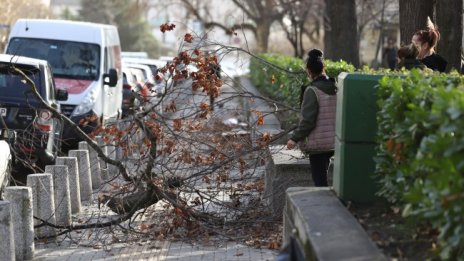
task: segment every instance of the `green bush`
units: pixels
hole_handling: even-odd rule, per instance
[[[449,75],[418,71],[418,70],[394,72],[388,70],[374,71],[369,68],[364,68],[359,72],[371,74],[383,74],[387,75],[380,80],[377,93],[379,110],[377,115],[378,129],[378,143],[375,176],[381,183],[380,195],[394,203],[403,206],[403,215],[429,223],[440,232],[439,236],[440,256],[445,259],[457,259],[464,255],[464,119],[464,91],[464,78],[457,75]],[[289,107],[298,108],[300,87],[309,83],[304,70],[304,61],[296,58],[273,54],[264,54],[252,59],[250,65],[251,81],[263,93]],[[343,61],[337,62],[326,61],[326,73],[332,77],[337,77],[340,72],[353,72],[355,68]],[[294,121],[298,114],[293,111],[291,116]]]
[[[280,107],[288,109],[299,109],[299,99],[301,87],[310,84],[305,69],[305,62],[301,59],[289,56],[274,54],[262,54],[250,60],[250,78],[253,85],[257,87],[260,92],[270,98],[279,103]],[[327,76],[335,78],[342,72],[351,72],[355,70],[354,66],[344,61],[335,62],[327,60],[325,62]],[[297,123],[298,113],[292,111],[280,117],[289,123]]]
[[[262,54],[255,58],[251,59],[250,66],[250,75],[252,83],[262,92],[274,100],[281,102],[286,105],[292,107],[296,106],[298,102],[300,87],[309,83],[305,73],[303,60],[293,57],[275,54]]]
[[[454,259],[459,256],[464,256],[464,123],[464,81],[461,77],[439,74],[429,74],[414,70],[406,77],[388,76],[384,77],[379,81],[378,98],[378,104],[380,109],[377,115],[379,143],[376,160],[377,164],[376,175],[381,181],[381,194],[391,201],[404,206],[403,214],[409,216],[430,222],[432,226],[439,230],[439,244],[441,248],[441,257],[445,259]]]
[[[342,72],[354,72],[356,69],[353,65],[342,60],[336,61],[326,60],[325,62],[326,70],[326,74],[330,77],[337,79],[338,75]]]

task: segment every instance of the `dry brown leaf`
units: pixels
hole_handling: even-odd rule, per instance
[[[268,248],[273,250],[278,249],[280,248],[280,244],[275,240],[273,240],[269,243]]]

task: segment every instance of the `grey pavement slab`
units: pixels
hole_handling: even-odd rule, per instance
[[[37,248],[35,257],[32,261],[56,261],[67,260],[71,261],[86,260],[90,261],[103,260],[143,260],[196,261],[207,261],[214,260],[223,261],[227,260],[234,261],[274,260],[278,252],[274,250],[254,248],[233,242],[227,242],[223,245],[215,246],[194,244],[183,242],[157,241],[150,241],[150,242],[130,244],[114,244],[104,248],[97,249],[89,247],[61,248],[41,248]]]

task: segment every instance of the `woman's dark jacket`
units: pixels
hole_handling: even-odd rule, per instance
[[[432,54],[420,60],[423,64],[434,71],[445,72],[446,68],[448,62],[442,57],[439,55],[435,53]]]
[[[417,59],[413,58],[405,58],[399,63],[398,64],[396,68],[397,69],[399,70],[404,67],[405,69],[410,70],[414,68],[423,69],[427,68],[426,66]]]

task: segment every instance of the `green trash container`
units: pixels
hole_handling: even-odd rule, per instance
[[[371,75],[356,73],[341,73],[338,77],[338,86],[336,120],[336,137],[334,161],[333,186],[336,193],[341,200],[365,203],[372,202],[376,200],[375,194],[378,190],[378,186],[372,176],[375,169],[374,157],[376,144],[375,139],[377,129],[376,114],[378,110],[376,102],[377,100],[375,87],[382,75]]]
[[[345,143],[336,138],[335,145],[334,172],[333,185],[338,197],[344,201],[351,201],[355,202],[366,203],[374,201],[376,197],[377,187],[374,180],[369,176],[375,171],[375,164],[373,160],[376,144],[372,143]]]
[[[377,100],[375,87],[383,76],[377,75],[371,75],[356,73],[341,73],[338,78],[337,87],[338,85],[336,120],[336,134],[340,141],[345,142],[351,142],[374,143],[377,129],[376,114],[378,110],[376,102]]]

